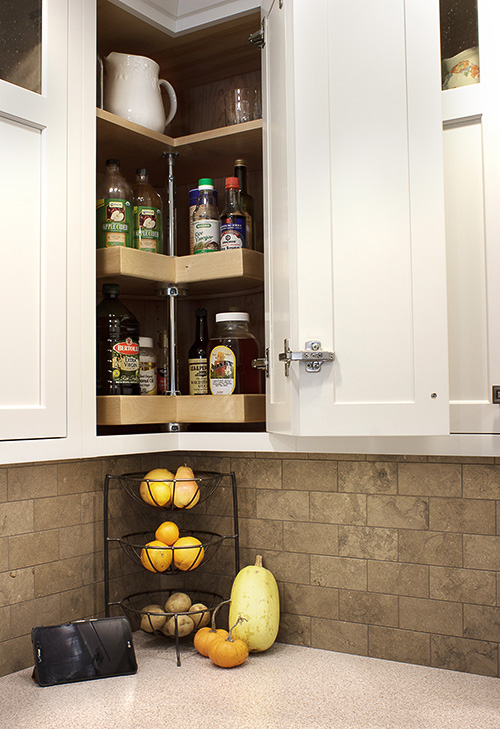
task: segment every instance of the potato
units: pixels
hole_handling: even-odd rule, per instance
[[[142,630],[148,633],[152,633],[156,630],[160,630],[166,622],[167,616],[164,611],[162,606],[157,604],[151,604],[144,607],[141,612],[146,614],[141,614],[141,624],[140,626]]]
[[[175,592],[170,595],[165,604],[165,611],[168,613],[174,613],[187,612],[191,606],[192,602],[190,597],[186,594],[181,592]]]
[[[206,605],[199,603],[194,603],[189,609],[189,613],[194,613],[189,616],[193,620],[195,628],[198,629],[204,627],[209,623],[210,619],[210,612]]]
[[[175,638],[175,622],[177,618],[178,634],[179,637],[184,637],[193,631],[195,626],[193,620],[187,615],[175,615],[168,619],[162,629],[165,634]]]

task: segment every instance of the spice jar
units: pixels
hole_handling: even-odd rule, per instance
[[[209,392],[214,395],[247,394],[257,394],[261,392],[261,373],[256,369],[252,367],[252,360],[259,357],[259,344],[249,328],[249,314],[245,312],[223,312],[216,314],[216,333],[209,345]]]

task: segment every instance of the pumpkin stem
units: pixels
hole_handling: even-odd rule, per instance
[[[229,629],[228,636],[225,640],[229,642],[234,642],[234,640],[232,636],[232,631],[238,624],[242,622],[247,621],[248,620],[240,615],[237,620],[231,628]]]
[[[261,555],[257,555],[256,557],[255,566],[259,567],[263,567],[262,557]]]
[[[229,599],[222,601],[214,610],[212,614],[211,630],[208,632],[215,633],[216,631],[216,616],[218,612],[223,605],[232,602],[230,601],[232,600]]]

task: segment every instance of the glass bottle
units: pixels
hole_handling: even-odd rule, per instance
[[[193,214],[193,250],[194,254],[211,252],[219,250],[219,231],[220,227],[219,214],[216,201],[213,192],[213,180],[210,178],[201,178],[198,183],[199,195],[196,207]]]
[[[134,247],[143,251],[155,253],[163,253],[163,227],[162,200],[160,195],[149,182],[148,170],[144,168],[136,169],[136,179],[133,190]]]
[[[246,247],[246,219],[241,207],[239,191],[239,183],[237,177],[227,177],[225,181],[225,205],[220,220],[220,250],[226,250]]]
[[[140,375],[140,387],[141,395],[157,395],[157,370],[156,355],[153,348],[153,339],[149,337],[139,337],[139,353]]]
[[[159,339],[158,343],[159,347],[157,359],[157,395],[166,395],[169,390],[169,354],[167,330],[159,330]]]
[[[199,307],[196,311],[196,332],[194,341],[188,352],[189,386],[189,395],[204,395],[208,393],[207,347],[208,343],[207,310]]]
[[[139,322],[128,308],[123,305],[119,298],[119,284],[103,284],[102,292],[104,297],[96,310],[97,334],[96,340],[97,350],[97,395],[140,395],[139,334]]]
[[[254,211],[254,199],[247,191],[247,165],[244,159],[236,159],[234,162],[234,175],[238,178],[240,187],[240,196],[241,206],[246,218],[246,242],[248,248],[256,249],[255,238]]]
[[[132,189],[120,172],[120,161],[116,159],[107,159],[106,164],[106,173],[98,184],[96,211],[97,237],[96,235],[97,248],[103,248],[117,246],[133,248],[133,225],[132,216],[133,194]]]
[[[249,314],[245,312],[224,312],[216,314],[216,334],[209,344],[209,360],[208,364],[209,378],[209,392],[214,395],[247,394],[257,394],[261,392],[261,375],[260,371],[252,367],[252,360],[259,357],[259,344],[249,329]]]

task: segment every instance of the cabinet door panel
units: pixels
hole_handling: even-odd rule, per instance
[[[324,1],[311,4],[287,2],[280,11],[276,2],[268,19],[285,33],[285,59],[278,78],[271,77],[267,116],[271,162],[278,159],[275,147],[288,151],[287,165],[271,167],[271,191],[269,336],[271,380],[268,398],[269,430],[302,435],[348,435],[443,434],[449,432],[448,403],[444,236],[441,147],[438,18],[435,3],[412,0],[369,3],[360,0],[348,4]],[[303,350],[307,340],[320,340],[324,349],[336,351],[334,365],[324,364],[320,373],[307,373],[303,363],[293,362],[287,379],[277,358],[286,335],[293,350]],[[282,127],[274,101],[287,109],[287,123]],[[268,34],[265,51],[271,57],[273,36]],[[280,232],[277,208],[287,223]],[[425,60],[419,50],[427,48]]]

